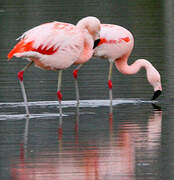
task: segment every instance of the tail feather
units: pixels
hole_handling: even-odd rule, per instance
[[[8,56],[8,60],[9,60],[17,53],[22,53],[27,51],[31,51],[32,49],[32,43],[34,42],[30,42],[26,44],[24,41],[25,40],[20,40],[22,41],[19,41],[9,53]]]
[[[23,39],[19,41],[9,53],[8,56],[8,60],[9,60],[16,54],[19,58],[20,56],[19,57],[20,52],[22,56],[23,56],[22,54],[28,52],[36,52],[43,55],[51,55],[55,53],[57,50],[58,52],[59,47],[55,48],[56,47],[52,46],[48,48],[48,46],[45,46],[41,44],[40,46],[36,48],[34,47],[33,46],[34,41],[26,42],[25,43],[24,39]]]

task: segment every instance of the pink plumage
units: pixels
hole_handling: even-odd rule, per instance
[[[67,23],[60,22],[56,22],[46,23],[33,28],[24,33],[18,40],[20,40],[8,54],[9,61],[13,56],[20,58],[25,58],[31,62],[21,70],[18,74],[18,78],[20,81],[22,92],[26,106],[26,112],[29,116],[29,112],[27,104],[27,99],[24,87],[23,80],[23,75],[25,70],[29,68],[30,65],[34,62],[35,65],[43,69],[50,70],[59,70],[58,86],[57,91],[57,96],[59,101],[60,115],[61,118],[62,114],[61,105],[62,95],[60,91],[61,87],[62,70],[67,68],[74,64],[83,64],[91,58],[93,54],[93,49],[94,41],[99,37],[100,25],[100,21],[95,17],[87,17],[82,19],[75,25]]]
[[[74,63],[79,57],[83,50],[84,39],[83,35],[74,25],[66,23],[57,22],[53,22],[51,23],[47,23],[36,27],[26,32],[20,37],[20,41],[17,44],[11,51],[8,55],[8,57],[10,60],[13,56],[26,58],[30,58],[30,60],[34,61],[36,65],[42,68],[47,69],[55,70],[56,69],[64,69],[68,67]]]
[[[120,26],[111,24],[102,24],[101,26],[100,39],[97,46],[94,51],[94,56],[103,58],[108,59],[110,63],[110,67],[108,79],[108,86],[110,81],[111,84],[112,64],[114,63],[119,71],[124,74],[134,74],[138,72],[141,68],[145,68],[147,75],[147,79],[151,85],[152,85],[155,92],[153,97],[152,100],[156,99],[161,93],[162,89],[160,74],[159,73],[150,62],[144,59],[140,59],[136,60],[133,64],[129,65],[128,64],[128,59],[131,53],[134,46],[134,39],[132,33],[126,29]],[[111,89],[109,85],[110,93],[110,100],[111,98],[112,100]]]
[[[20,41],[16,45],[8,54],[8,59],[10,59],[14,56],[18,57],[27,58],[35,62],[36,65],[44,69],[56,70],[57,69],[64,69],[70,66],[78,60],[79,61],[75,63],[84,63],[90,59],[93,53],[92,49],[96,34],[96,31],[98,31],[101,29],[97,26],[92,35],[86,30],[81,29],[85,27],[82,22],[76,25],[76,26],[68,23],[56,22],[52,22],[50,23],[46,23],[33,28],[26,32],[20,37],[19,36]],[[86,23],[90,23],[87,20]]]

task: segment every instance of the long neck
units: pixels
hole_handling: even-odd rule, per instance
[[[144,67],[146,70],[147,73],[148,71],[152,66],[152,64],[148,61],[144,59],[140,59],[136,60],[133,64],[129,65],[128,66],[127,60],[128,62],[128,57],[126,56],[124,57],[123,57],[119,59],[115,60],[115,64],[117,68],[121,73],[126,74],[136,74],[140,69]]]
[[[127,55],[115,60],[115,64],[117,68],[121,73],[126,74],[136,74],[141,68],[145,68],[146,72],[147,79],[148,81],[152,86],[154,90],[154,91],[158,91],[158,90],[162,91],[161,81],[160,74],[150,62],[144,59],[140,59],[136,60],[133,64],[129,65],[127,63],[129,55]]]
[[[83,49],[77,61],[75,62],[78,64],[82,64],[86,62],[92,57],[93,53],[93,46],[94,42],[92,38],[89,34],[90,33],[85,32],[84,35],[84,40]]]

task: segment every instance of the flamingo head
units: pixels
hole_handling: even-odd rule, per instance
[[[77,23],[77,27],[84,29],[86,29],[92,37],[94,41],[95,40],[96,40],[100,38],[100,32],[101,26],[100,28],[100,23],[99,19],[96,19],[98,18],[91,16],[87,16],[89,17],[86,17],[82,19]]]
[[[162,89],[161,78],[159,73],[153,66],[150,71],[147,71],[147,78],[149,82],[152,86],[154,90],[154,94],[152,98],[152,100],[154,100],[158,98],[162,92]]]

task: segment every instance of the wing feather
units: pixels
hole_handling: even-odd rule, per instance
[[[66,45],[69,41],[76,30],[75,26],[71,24],[67,23],[64,23],[55,21],[55,22],[48,23],[40,25],[29,30],[24,33],[16,40],[20,40],[16,45],[10,52],[8,55],[8,59],[11,59],[17,52],[17,54],[32,51],[42,54],[50,55],[55,53],[61,46]]]

